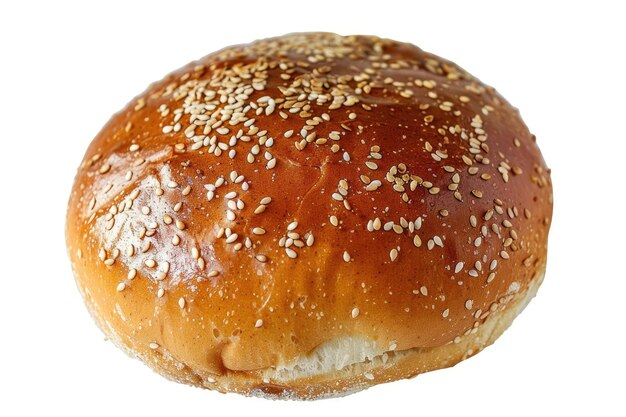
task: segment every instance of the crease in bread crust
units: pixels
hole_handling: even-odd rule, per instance
[[[445,345],[434,347],[414,347],[402,350],[379,350],[374,341],[359,337],[347,337],[324,342],[307,355],[291,363],[262,370],[262,379],[268,386],[255,388],[244,394],[280,399],[314,399],[344,396],[378,384],[397,379],[385,374],[388,369],[399,366],[407,367],[399,362],[407,360],[415,362],[413,369],[404,371],[403,378],[410,378],[422,373],[451,366],[476,354],[491,344],[511,325],[513,321],[528,305],[535,296],[545,276],[545,268],[532,280],[524,293],[516,293],[509,304],[496,315],[489,318],[480,326],[481,330],[463,337],[458,345],[467,347],[461,351],[453,348],[458,344],[453,341]],[[308,385],[319,387],[312,396],[303,395],[300,389],[296,395],[288,387],[292,385]],[[284,384],[286,388],[277,393],[267,387],[276,384]],[[433,353],[441,362],[434,366],[430,363]],[[352,387],[338,390],[327,389],[333,385],[333,380],[337,386]],[[434,353],[443,349],[452,351],[435,355]],[[320,385],[326,385],[325,389],[319,390]],[[421,360],[420,355],[430,356]],[[346,378],[351,383],[345,384]],[[359,341],[363,346],[358,346]]]
[[[142,360],[155,371],[177,382],[208,388],[222,392],[237,392],[244,395],[262,397],[278,400],[312,400],[345,396],[382,383],[404,378],[411,378],[423,373],[452,366],[474,355],[493,343],[525,308],[535,296],[544,278],[545,268],[531,281],[524,294],[516,293],[509,304],[495,315],[490,317],[479,327],[477,332],[463,337],[459,343],[450,342],[446,345],[426,348],[417,347],[401,350],[381,350],[374,341],[360,336],[349,336],[324,342],[307,354],[290,363],[254,371],[238,371],[225,369],[223,374],[217,375],[198,370],[178,360],[168,352],[142,351],[126,346],[110,324],[102,321],[92,310],[92,315],[101,329],[113,343],[131,357]],[[96,306],[87,303],[90,311]]]

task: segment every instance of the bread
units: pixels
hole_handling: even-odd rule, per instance
[[[453,365],[493,342],[535,294],[544,276],[552,203],[550,172],[518,111],[493,90],[453,63],[406,43],[366,36],[344,36],[304,32],[227,48],[190,64],[155,83],[111,119],[90,145],[78,170],[69,202],[66,227],[67,245],[78,287],[97,324],[116,345],[172,380],[219,391],[284,398],[310,399],[347,394],[377,384]]]

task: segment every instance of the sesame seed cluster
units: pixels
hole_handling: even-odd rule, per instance
[[[551,178],[534,139],[514,108],[492,89],[453,63],[406,44],[374,37],[305,32],[227,48],[182,68],[151,87],[111,119],[90,146],[77,175],[68,213],[68,243],[79,285],[89,305],[128,349],[140,351],[145,346],[155,355],[215,376],[227,370],[245,372],[293,360],[326,340],[347,335],[366,335],[388,351],[435,347],[460,342],[522,294],[545,268],[548,232],[552,210]]]

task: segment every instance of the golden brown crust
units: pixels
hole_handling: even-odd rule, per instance
[[[544,269],[552,208],[551,177],[532,136],[518,114],[502,97],[454,64],[409,45],[372,37],[319,34],[296,34],[228,48],[190,64],[158,82],[112,118],[92,142],[79,169],[69,203],[66,238],[78,285],[98,323],[119,345],[147,360],[151,351],[172,356],[161,367],[175,363],[199,377],[186,381],[204,387],[207,374],[247,373],[290,363],[326,341],[349,335],[362,335],[387,349],[435,348],[457,342],[506,305],[513,293],[525,294],[532,279]]]

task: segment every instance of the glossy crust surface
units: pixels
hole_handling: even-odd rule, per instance
[[[412,374],[451,365],[467,357],[467,346],[490,344],[500,332],[483,333],[485,323],[510,323],[519,304],[536,290],[545,269],[548,233],[552,212],[552,189],[549,171],[534,140],[516,110],[492,89],[452,63],[411,45],[373,37],[309,33],[290,35],[227,48],[188,65],[152,85],[108,122],[90,145],[77,174],[68,207],[67,244],[79,289],[100,327],[119,346],[173,379],[217,390],[309,398],[346,392],[410,375],[406,373],[369,372],[359,382],[315,385],[308,379],[273,381],[271,370],[298,362],[326,342],[354,336],[373,343],[381,355],[401,351],[453,350],[448,359],[418,368],[419,355],[411,357]]]

